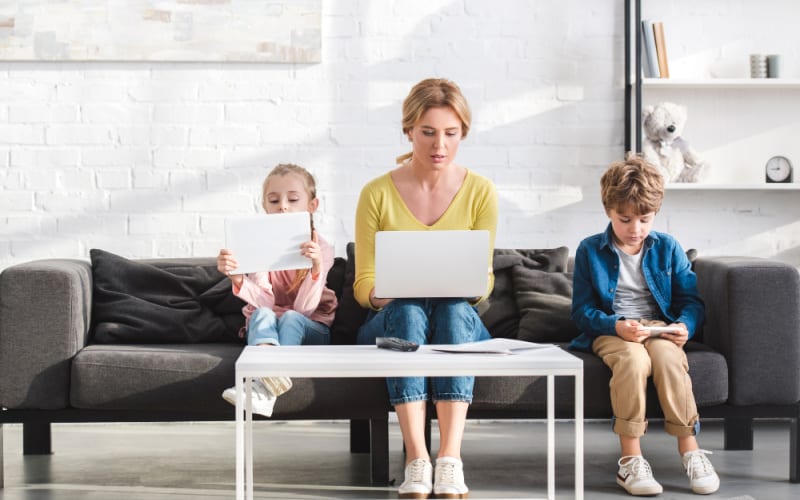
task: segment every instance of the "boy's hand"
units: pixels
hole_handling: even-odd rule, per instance
[[[615,325],[616,335],[626,341],[640,343],[649,337],[649,333],[646,331],[641,329],[642,325],[638,321],[632,320],[618,320]]]
[[[323,269],[323,265],[320,245],[319,244],[319,238],[316,230],[313,230],[311,240],[306,242],[301,245],[301,255],[311,259],[312,263],[311,272],[313,277],[319,276]]]
[[[667,326],[671,327],[675,327],[675,331],[669,332],[664,332],[660,334],[660,337],[671,341],[679,347],[683,347],[688,340],[688,330],[685,324],[681,323],[674,323]]]
[[[243,281],[243,274],[237,274],[231,275],[231,271],[238,268],[238,263],[229,249],[221,249],[217,258],[217,270],[228,276],[237,287],[240,287]]]

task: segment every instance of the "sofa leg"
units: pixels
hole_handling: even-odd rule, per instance
[[[371,463],[370,475],[372,484],[384,486],[389,484],[389,448],[388,425],[388,414],[387,417],[379,419],[375,418],[369,420],[370,423]]]
[[[724,419],[724,450],[753,450],[753,419],[749,417],[728,417]]]
[[[431,453],[432,431],[431,419],[426,417],[425,429],[424,431],[426,448],[429,454]]]
[[[370,453],[370,424],[369,420],[361,419],[350,419],[350,453]]]
[[[800,483],[800,461],[798,458],[798,453],[800,453],[800,435],[798,432],[798,418],[792,418],[790,422],[790,483]]]
[[[48,455],[52,453],[51,442],[51,426],[50,422],[23,422],[23,455]]]

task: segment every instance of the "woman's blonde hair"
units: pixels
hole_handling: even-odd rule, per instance
[[[640,216],[652,212],[658,212],[662,205],[664,193],[664,180],[658,169],[641,156],[629,152],[625,161],[612,163],[601,178],[601,197],[604,208],[608,211],[612,209],[619,210],[629,206]]]
[[[438,78],[431,78],[420,81],[413,87],[403,103],[402,112],[402,129],[404,134],[408,133],[417,123],[425,112],[432,108],[445,107],[452,109],[461,121],[461,138],[466,138],[471,125],[471,111],[466,99],[458,86],[450,80]],[[397,157],[396,162],[399,164],[412,157],[412,152]]]
[[[290,174],[294,174],[301,178],[310,201],[316,199],[316,183],[312,174],[307,170],[299,165],[286,163],[276,165],[267,175],[262,184],[262,206],[266,212],[267,190],[268,183],[271,178],[279,176],[284,176]],[[298,289],[303,280],[309,272],[309,269],[301,269],[296,272],[295,279],[287,292],[292,292]],[[311,231],[314,231],[314,225],[313,214],[310,214],[310,223]]]

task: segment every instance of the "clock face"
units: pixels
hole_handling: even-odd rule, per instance
[[[768,182],[790,182],[790,178],[792,174],[792,166],[789,160],[782,156],[776,156],[769,159],[766,165],[766,176]]]

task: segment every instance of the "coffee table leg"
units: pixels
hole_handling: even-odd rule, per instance
[[[246,467],[245,471],[246,481],[246,500],[253,500],[254,495],[253,488],[254,484],[253,469],[253,446],[252,431],[253,425],[252,402],[252,377],[247,377],[245,381],[245,399],[244,403],[245,411],[245,432],[246,454]]]
[[[555,496],[555,446],[554,393],[554,375],[548,375],[547,378],[547,470],[548,500],[554,500]]]
[[[575,375],[575,471],[575,496],[576,500],[583,500],[584,492],[584,426],[583,418],[584,410],[583,406],[584,402],[583,372]]]
[[[242,378],[236,375],[236,426],[235,430],[236,438],[236,500],[244,500],[244,455],[245,451],[244,434],[243,401],[242,395],[243,389]]]

